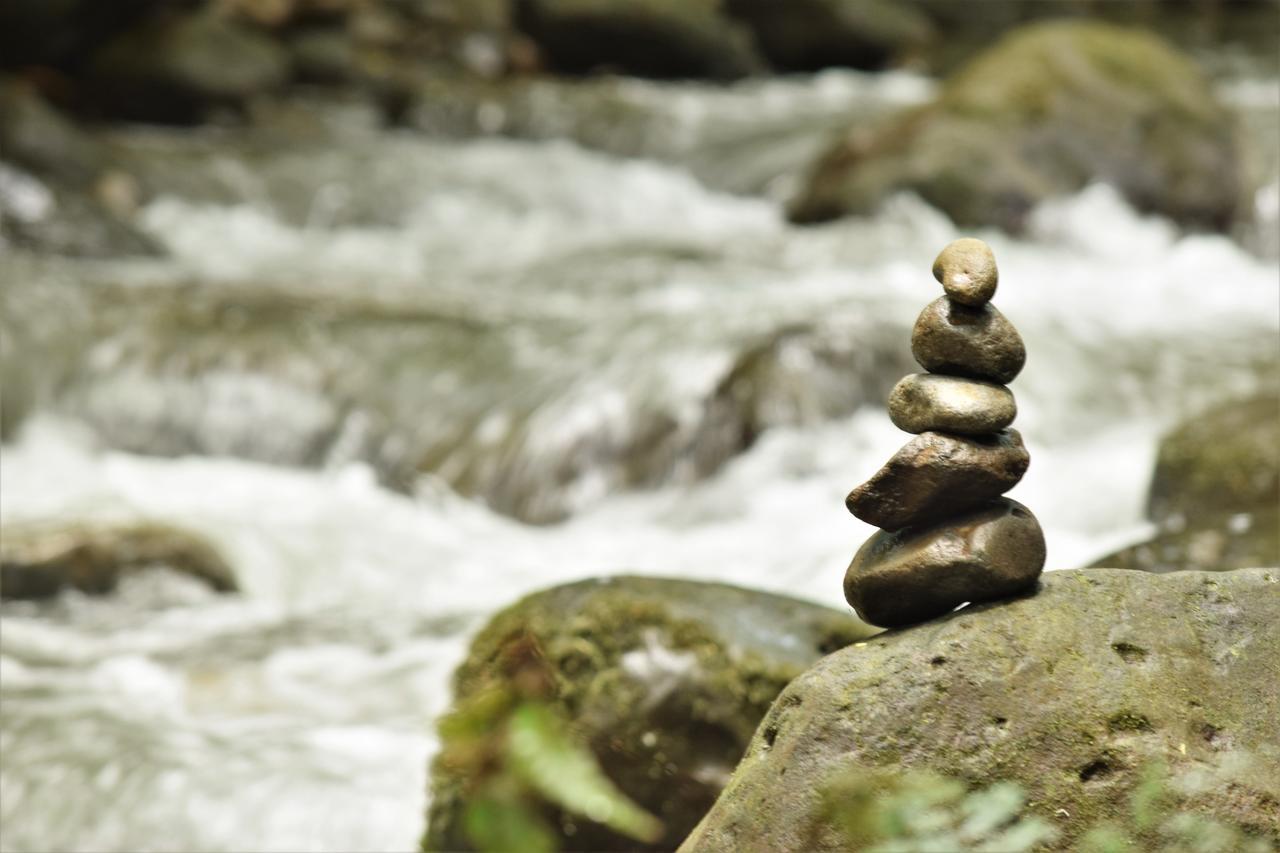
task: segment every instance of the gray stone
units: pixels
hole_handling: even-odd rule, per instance
[[[929,304],[919,315],[912,332],[912,353],[918,363],[929,372],[982,379],[1003,384],[1013,380],[1025,365],[1026,353],[1021,336],[1000,311],[990,304],[972,307],[957,303],[944,296]]]
[[[1016,485],[1028,469],[1030,457],[1017,430],[1008,429],[991,436],[962,437],[927,431],[904,445],[878,472],[847,495],[846,506],[853,515],[874,526],[891,531],[914,525],[927,524],[990,502]]]
[[[927,769],[980,786],[1007,779],[1020,785],[1028,796],[1028,810],[1061,831],[1054,850],[1076,850],[1080,837],[1099,824],[1126,820],[1131,798],[1153,764],[1167,767],[1170,792],[1194,785],[1177,808],[1239,825],[1266,839],[1280,838],[1280,630],[1280,571],[1253,568],[1220,574],[1185,572],[1163,575],[1095,568],[1044,574],[1037,594],[993,606],[971,607],[921,629],[890,632],[828,656],[789,685],[772,706],[719,801],[681,848],[683,853],[755,850],[777,853],[824,853],[847,849],[824,815],[821,793],[833,775],[856,768]]]
[[[992,504],[930,525],[890,532],[878,531],[858,551],[844,576],[845,597],[861,618],[873,624],[891,628],[924,621],[947,613],[963,603],[1004,598],[1030,589],[1042,570],[1047,550],[1039,523],[1025,506],[1003,497]]]
[[[1016,404],[1013,394],[1004,386],[979,380],[929,374],[911,374],[901,380],[889,395],[888,410],[892,422],[902,430],[914,433],[937,431],[969,435],[977,435],[998,432],[1012,423],[1016,416]]]
[[[972,306],[984,305],[994,296],[998,283],[998,271],[992,250],[985,242],[972,238],[961,238],[945,246],[935,260],[932,270],[934,276],[942,284],[948,297],[961,304]]]

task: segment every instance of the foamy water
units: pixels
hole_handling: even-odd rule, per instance
[[[141,222],[174,253],[171,260],[116,264],[55,263],[5,267],[52,289],[62,280],[162,289],[177,281],[208,294],[248,287],[338,305],[357,291],[389,315],[429,309],[488,330],[511,355],[501,371],[467,374],[425,401],[463,401],[484,413],[471,452],[496,454],[518,419],[509,398],[535,385],[515,461],[533,468],[570,458],[582,464],[558,495],[572,515],[560,525],[530,526],[456,493],[441,476],[422,476],[407,493],[380,486],[377,454],[331,444],[322,464],[296,468],[232,457],[246,446],[266,457],[330,417],[335,401],[285,368],[255,374],[252,355],[220,354],[220,379],[173,369],[163,380],[137,354],[139,329],[92,342],[87,396],[39,413],[3,452],[0,517],[5,523],[56,518],[148,519],[175,523],[208,536],[237,570],[243,594],[220,598],[174,575],[138,576],[106,600],[67,594],[52,606],[3,606],[0,804],[4,850],[411,850],[421,832],[432,721],[448,704],[447,677],[486,616],[525,593],[577,578],[624,572],[726,581],[843,607],[839,583],[849,558],[871,529],[846,513],[842,498],[906,440],[874,406],[839,419],[776,427],[706,480],[673,475],[663,486],[637,489],[620,482],[608,451],[642,414],[659,409],[692,430],[706,396],[749,342],[800,322],[831,330],[897,329],[904,350],[914,315],[940,292],[927,271],[936,249],[962,232],[916,198],[894,198],[878,218],[800,230],[785,224],[775,203],[708,190],[678,165],[615,159],[562,142],[438,143],[397,135],[366,139],[351,153],[286,153],[264,168],[258,196],[216,201],[196,193],[161,195],[142,211]],[[1032,467],[1012,496],[1033,508],[1047,531],[1050,568],[1076,567],[1146,534],[1142,510],[1157,439],[1166,426],[1213,401],[1251,390],[1280,357],[1277,267],[1221,237],[1185,236],[1164,220],[1139,216],[1103,185],[1038,210],[1026,239],[985,231],[1002,268],[997,304],[1024,334],[1030,357],[1014,388]],[[187,406],[192,427],[246,435],[222,452],[162,458],[115,450],[104,426],[126,407],[140,436],[172,430]],[[445,363],[424,363],[388,389],[408,395],[449,377]],[[316,185],[299,195],[272,185],[314,172]]]

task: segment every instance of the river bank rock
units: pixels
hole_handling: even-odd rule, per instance
[[[842,612],[790,598],[718,584],[655,578],[619,577],[579,582],[537,593],[500,612],[479,634],[454,679],[456,701],[469,697],[491,677],[507,645],[532,639],[555,674],[558,703],[615,784],[632,799],[662,820],[667,832],[651,849],[673,849],[715,800],[769,704],[790,679],[823,654],[865,638],[875,631]],[[468,849],[460,822],[466,779],[451,778],[438,764],[433,770],[432,797],[425,846],[429,849]],[[561,850],[650,849],[590,822],[575,819],[576,831],[560,839]]]
[[[549,67],[556,71],[579,74],[602,70],[661,78],[702,77],[716,79],[731,79],[764,69],[746,32],[720,14],[720,0],[514,0],[515,25],[536,43]]]
[[[1217,103],[1207,80],[1190,60],[1150,32],[1100,23],[1059,21],[1015,29],[948,79],[935,101],[872,130],[851,132],[817,161],[808,183],[791,202],[790,215],[797,222],[815,222],[850,214],[869,214],[893,191],[913,191],[963,226],[995,226],[1014,232],[1023,229],[1028,211],[1046,198],[1073,193],[1093,181],[1109,182],[1140,210],[1162,214],[1187,227],[1225,230],[1239,214],[1244,193],[1235,129],[1227,111]]]
[[[237,589],[234,573],[217,549],[200,535],[182,529],[154,523],[111,524],[69,523],[8,526],[0,539],[0,600],[51,598],[67,588],[90,594],[109,594],[124,575],[159,567],[195,577],[221,593]]]
[[[912,51],[919,49],[935,36],[934,28],[923,13],[907,4],[885,0],[866,0],[852,3],[843,0],[726,0],[725,11],[751,28],[756,45],[775,69],[786,71],[814,71],[829,67],[849,67],[872,70],[883,68]]]
[[[1162,576],[1119,570],[1060,571],[1044,575],[1038,595],[959,612],[921,628],[889,632],[828,656],[790,684],[773,705],[719,801],[680,848],[685,853],[716,851],[832,851],[841,849],[837,835],[821,819],[821,791],[833,775],[851,768],[927,768],[977,785],[1012,779],[1028,793],[1028,809],[1059,829],[1063,850],[1092,826],[1121,816],[1145,768],[1163,762],[1173,780],[1200,784],[1182,807],[1224,820],[1266,837],[1280,837],[1280,732],[1275,725],[1280,704],[1280,573],[1257,569],[1218,574],[1183,572]]]
[[[1268,391],[1248,399],[1225,403],[1176,427],[1161,441],[1148,497],[1148,517],[1159,526],[1154,538],[1099,559],[1095,564],[1162,572],[1184,569],[1223,570],[1255,566],[1280,566],[1280,394]]]

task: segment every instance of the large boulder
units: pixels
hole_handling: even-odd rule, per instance
[[[961,225],[1020,230],[1029,211],[1045,198],[1071,193],[1096,180],[1111,183],[1138,209],[1161,213],[1186,226],[1222,230],[1233,222],[1244,196],[1234,124],[1195,65],[1150,32],[1094,22],[1057,21],[1016,29],[947,80],[935,101],[874,128],[856,128],[821,158],[789,210],[793,219],[804,223],[872,212],[889,193],[902,190],[915,192]]]
[[[887,633],[834,653],[791,683],[772,706],[725,791],[681,851],[818,851],[843,849],[838,834],[823,821],[823,792],[832,779],[855,768],[922,768],[979,785],[1012,779],[1028,793],[1028,810],[1056,827],[1064,849],[1098,823],[1124,819],[1128,798],[1146,770],[1158,762],[1167,766],[1173,786],[1196,780],[1198,789],[1181,806],[1270,838],[1280,836],[1280,631],[1280,571],[1256,569],[1222,573],[1183,572],[1165,575],[1119,570],[1071,570],[1045,574],[1039,593],[1004,603],[969,608],[922,626]]]
[[[193,577],[220,592],[234,591],[237,587],[233,571],[215,547],[199,534],[163,524],[146,522],[109,524],[71,522],[6,526],[0,539],[0,599],[48,599],[69,588],[89,594],[109,594],[124,576],[149,569],[162,568]]]
[[[509,645],[534,643],[554,675],[556,702],[614,783],[628,796],[661,819],[666,830],[649,849],[602,826],[560,813],[551,823],[566,830],[559,842],[564,850],[673,849],[714,802],[772,700],[791,679],[821,655],[869,636],[876,631],[843,612],[790,598],[713,583],[636,577],[619,577],[571,584],[531,595],[497,615],[474,640],[469,655],[455,675],[455,700],[464,703],[491,682]],[[433,768],[432,799],[424,847],[439,850],[470,849],[462,822],[467,782],[438,760]]]
[[[720,0],[515,0],[515,25],[536,43],[547,65],[554,71],[579,74],[603,69],[649,77],[734,79],[762,68],[746,32],[721,15]]]
[[[1096,565],[1164,572],[1186,569],[1219,570],[1263,566],[1280,566],[1280,394],[1272,392],[1221,405],[1179,425],[1160,444],[1148,500],[1148,516],[1158,526],[1154,538],[1098,560]]]

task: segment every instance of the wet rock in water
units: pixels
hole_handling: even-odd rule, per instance
[[[1016,502],[1003,497],[989,506],[950,516],[934,524],[875,533],[856,554],[844,577],[845,597],[862,619],[876,625],[895,627],[928,620],[951,611],[960,604],[1007,597],[1032,589],[1045,564],[1046,546],[1040,526],[1028,509]]]
[[[98,100],[111,115],[133,120],[191,122],[200,120],[211,106],[242,106],[248,99],[281,87],[291,73],[285,47],[256,29],[210,11],[155,18],[113,41],[94,56],[92,82]]]
[[[1020,481],[1031,460],[1017,430],[1007,429],[993,436],[961,437],[926,431],[906,444],[869,480],[853,490],[846,499],[846,507],[858,518],[884,530],[896,531],[908,526],[927,524],[987,503],[1005,493]]]
[[[1176,427],[1160,444],[1148,498],[1148,517],[1158,525],[1154,538],[1096,560],[1093,565],[1166,572],[1186,569],[1225,570],[1245,567],[1280,566],[1280,393],[1266,392],[1248,399],[1225,403]]]
[[[776,69],[790,71],[814,71],[829,67],[849,67],[872,70],[885,67],[896,58],[920,48],[935,35],[928,18],[919,11],[894,0],[862,0],[854,4],[841,0],[726,0],[725,12],[749,25],[760,50]]]
[[[959,304],[944,296],[927,305],[917,320],[912,333],[912,353],[919,365],[932,373],[962,376],[1004,384],[1013,380],[1025,364],[1026,352],[1021,336],[1000,311],[990,304],[974,308]]]
[[[154,568],[164,568],[194,577],[220,592],[234,591],[237,587],[233,571],[211,543],[195,533],[161,524],[147,523],[117,524],[69,523],[8,526],[0,539],[0,599],[47,599],[68,588],[91,594],[110,593],[124,575]]]
[[[889,395],[888,408],[891,421],[902,430],[915,433],[935,431],[972,435],[995,433],[1007,427],[1016,418],[1016,403],[1012,393],[1004,386],[978,380],[932,374],[911,374],[901,380]]]
[[[694,78],[733,79],[763,68],[752,47],[748,33],[720,15],[719,0],[515,0],[515,24],[536,43],[551,70],[577,74],[603,70],[660,78]]]
[[[970,607],[923,630],[890,632],[828,656],[790,684],[770,709],[723,795],[681,848],[682,853],[757,850],[785,853],[847,850],[825,815],[820,793],[834,775],[857,768],[928,769],[980,786],[1007,779],[1023,787],[1030,811],[1060,830],[1059,849],[1068,849],[1098,824],[1123,819],[1152,765],[1167,766],[1172,790],[1188,790],[1179,808],[1238,825],[1266,839],[1280,837],[1280,726],[1280,572],[1250,569],[1218,574],[1184,572],[1162,576],[1115,570],[1049,572],[1037,594],[996,606]]]
[[[992,225],[1014,233],[1022,229],[1033,206],[1049,198],[1077,192],[1091,182],[1109,182],[1140,210],[1160,213],[1185,226],[1225,231],[1247,206],[1241,202],[1250,196],[1232,116],[1217,102],[1209,82],[1192,61],[1148,31],[1093,22],[1054,21],[1016,29],[948,79],[934,102],[871,130],[856,128],[817,162],[806,185],[790,204],[790,216],[800,223],[873,213],[883,199],[898,191],[912,191],[962,225]]]
[[[789,680],[822,655],[874,634],[874,630],[844,613],[791,598],[719,584],[655,578],[619,577],[573,583],[535,594],[500,612],[476,637],[467,658],[455,674],[455,698],[461,702],[489,684],[509,644],[534,642],[555,676],[557,703],[592,749],[604,771],[625,794],[664,822],[665,836],[649,847],[588,821],[553,814],[553,826],[573,828],[557,840],[562,850],[674,849],[715,800],[769,704]],[[432,797],[425,845],[426,849],[469,850],[461,818],[467,804],[467,782],[437,762],[432,771]]]
[[[987,243],[973,238],[961,238],[947,245],[936,258],[932,270],[935,279],[942,284],[946,295],[955,302],[973,307],[984,305],[994,296],[998,285],[998,270],[993,253]]]

